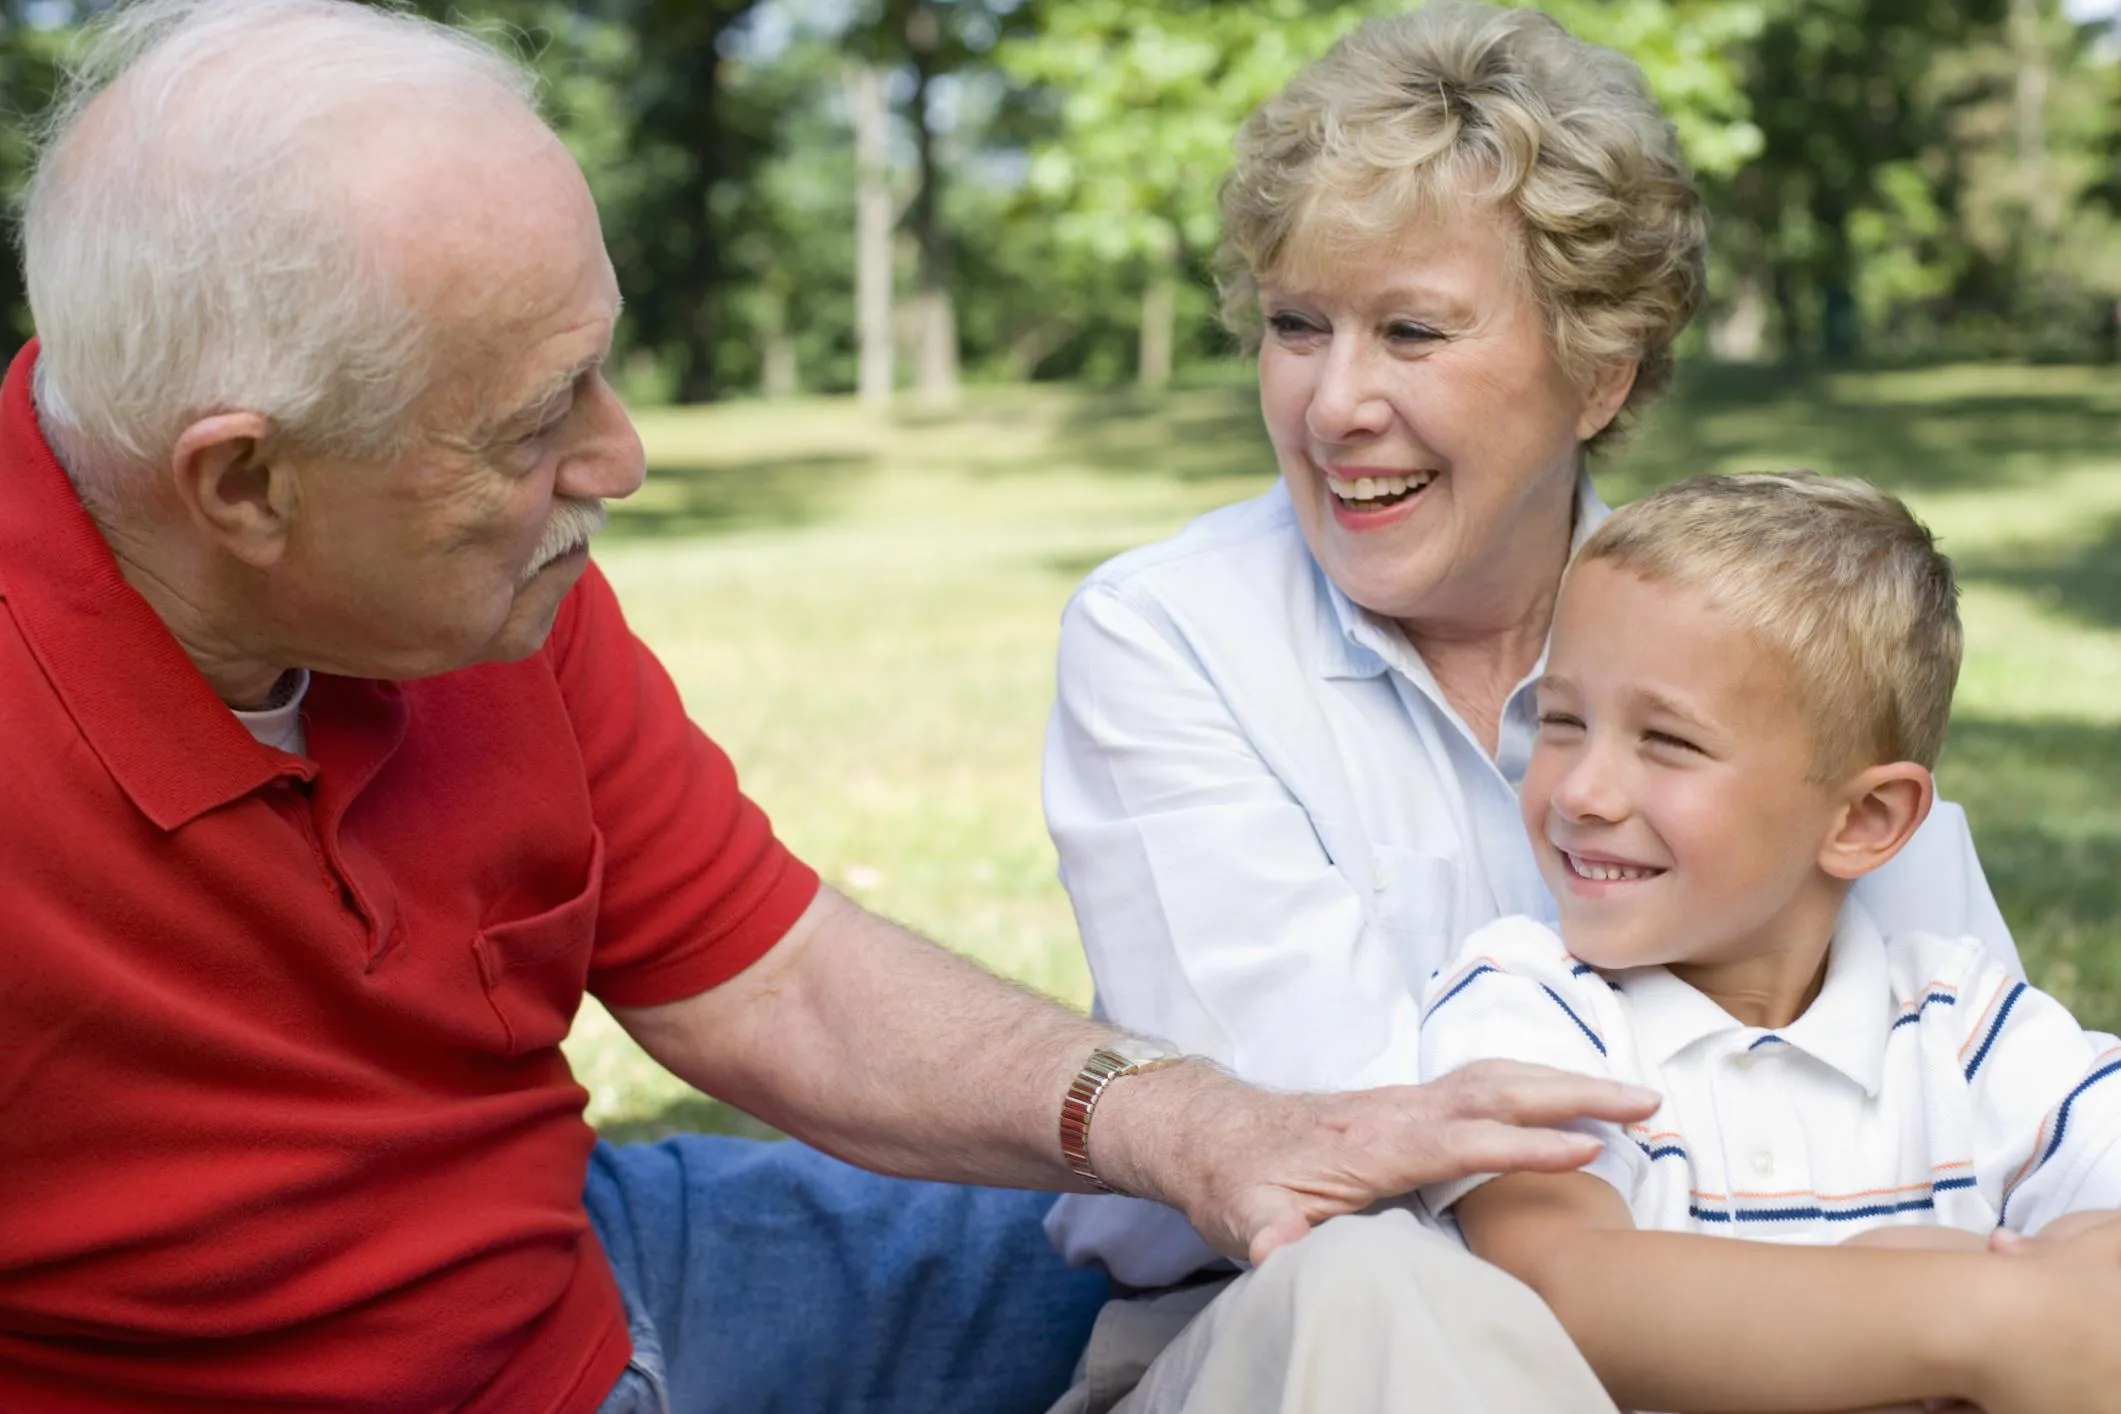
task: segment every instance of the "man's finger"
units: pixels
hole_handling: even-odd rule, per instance
[[[1298,1213],[1291,1210],[1254,1234],[1249,1246],[1248,1257],[1253,1266],[1263,1263],[1272,1252],[1307,1236],[1311,1225]]]
[[[1439,1130],[1436,1143],[1428,1148],[1410,1186],[1452,1180],[1473,1174],[1522,1171],[1565,1172],[1580,1168],[1598,1155],[1603,1145],[1593,1136],[1553,1129],[1520,1127],[1491,1120],[1471,1119],[1450,1122]]]
[[[1486,1118],[1517,1125],[1546,1126],[1581,1117],[1623,1122],[1645,1119],[1662,1104],[1658,1092],[1623,1083],[1514,1063],[1507,1072],[1499,1070],[1476,1073],[1478,1066],[1454,1074],[1438,1084],[1450,1087],[1461,1075],[1466,1078],[1448,1093],[1454,1111],[1460,1116]]]

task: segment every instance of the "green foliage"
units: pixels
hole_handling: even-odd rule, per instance
[[[548,107],[595,189],[628,303],[622,369],[631,395],[699,400],[789,379],[816,391],[850,386],[854,373],[852,144],[843,91],[850,54],[886,68],[896,110],[892,182],[900,210],[900,291],[941,281],[954,296],[962,361],[974,377],[1126,377],[1160,285],[1178,279],[1170,316],[1181,365],[1222,355],[1206,268],[1219,236],[1214,197],[1236,127],[1254,106],[1353,24],[1404,0],[613,0],[412,0],[425,12],[509,34],[545,76]],[[2054,0],[1522,0],[1640,63],[1703,180],[1713,217],[1706,347],[1743,361],[1930,357],[1957,350],[2053,357],[2088,350],[2121,293],[2121,73],[2111,36],[2071,23]],[[28,120],[43,103],[68,19],[97,5],[0,1],[0,196],[19,193]],[[13,268],[0,271],[0,332],[28,330]]]

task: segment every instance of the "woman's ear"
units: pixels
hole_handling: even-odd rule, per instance
[[[1631,391],[1639,369],[1639,361],[1628,359],[1608,365],[1597,374],[1585,391],[1584,404],[1576,430],[1578,443],[1585,442],[1605,429],[1619,413]]]
[[[1870,767],[1850,780],[1844,791],[1834,830],[1821,848],[1819,867],[1832,877],[1854,881],[1880,867],[1898,853],[1929,813],[1935,797],[1934,779],[1927,769],[1909,761]]]

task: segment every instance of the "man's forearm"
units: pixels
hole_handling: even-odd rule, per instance
[[[1063,1161],[1058,1140],[1059,1103],[1074,1075],[1094,1049],[1117,1036],[1112,1029],[1001,979],[827,890],[784,941],[750,970],[723,987],[672,1006],[623,1010],[619,1017],[654,1055],[683,1079],[850,1162],[901,1176],[1056,1189],[1084,1188]],[[1145,1076],[1116,1082],[1111,1092],[1158,1078]]]
[[[662,1006],[613,1010],[653,1057],[687,1081],[854,1163],[901,1176],[1077,1191],[1090,1187],[1067,1166],[1058,1140],[1062,1097],[1089,1056],[1121,1033],[1002,980],[823,889],[797,925],[750,969],[704,994]],[[1538,1067],[1488,1061],[1431,1084],[1337,1095],[1280,1095],[1249,1086],[1202,1060],[1113,1080],[1097,1103],[1089,1131],[1089,1164],[1108,1185],[1179,1208],[1217,1250],[1258,1260],[1322,1220],[1431,1183],[1475,1172],[1568,1171],[1592,1156],[1595,1141],[1553,1127],[1584,1116],[1622,1123],[1646,1117],[1658,1104],[1651,1092]]]

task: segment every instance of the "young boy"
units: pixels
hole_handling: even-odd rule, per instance
[[[2121,1303],[2121,1139],[2121,1043],[2081,1030],[2059,1003],[2019,982],[1970,940],[1879,933],[1847,892],[1903,846],[1927,813],[1962,645],[1951,566],[1901,504],[1864,484],[1796,474],[1694,478],[1617,512],[1584,544],[1567,574],[1538,691],[1539,735],[1522,787],[1523,819],[1557,907],[1559,932],[1522,917],[1481,929],[1427,988],[1421,1037],[1425,1079],[1490,1056],[1529,1060],[1647,1085],[1667,1098],[1648,1125],[1593,1125],[1606,1149],[1577,1174],[1478,1177],[1423,1192],[1431,1211],[1452,1214],[1470,1246],[1542,1293],[1623,1409],[1831,1411],[1961,1397],[2004,1411],[2108,1409],[2120,1400],[2111,1316]]]

